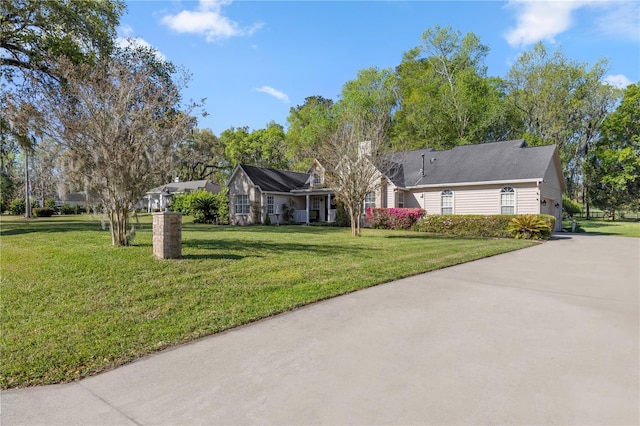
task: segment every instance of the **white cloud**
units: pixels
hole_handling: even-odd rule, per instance
[[[595,21],[596,26],[599,33],[607,35],[626,38],[635,41],[640,40],[640,3],[635,1],[628,2],[601,3],[600,6],[608,6]]]
[[[640,5],[635,1],[603,0],[565,0],[561,1],[553,0],[511,0],[506,7],[516,9],[517,19],[517,25],[505,34],[506,41],[513,47],[522,47],[544,40],[555,43],[555,37],[571,28],[574,23],[573,15],[579,9],[587,7],[598,10],[599,16],[588,24],[594,27],[600,34],[623,36],[636,41],[640,35]]]
[[[222,14],[222,7],[230,4],[232,2],[224,0],[220,1],[216,0],[200,0],[195,10],[184,10],[174,15],[165,15],[160,22],[173,30],[180,33],[188,33],[204,35],[208,42],[224,39],[236,36],[251,35],[260,28],[263,24],[257,24],[252,27],[243,28],[236,22],[228,18]]]
[[[518,10],[517,24],[516,28],[509,30],[505,36],[508,43],[513,47],[530,45],[542,40],[546,40],[550,42],[554,42],[556,36],[570,28],[572,24],[572,13],[584,5],[584,2],[576,1],[528,1],[514,0],[509,2],[508,7],[512,7]]]
[[[612,86],[623,89],[627,87],[628,85],[632,84],[632,81],[624,75],[622,74],[618,74],[616,75],[609,75],[604,78],[604,82],[609,84]]]
[[[156,48],[152,46],[149,42],[140,37],[133,37],[134,32],[132,27],[126,24],[119,27],[117,31],[118,35],[116,39],[116,45],[123,48],[130,47],[143,47],[155,49],[154,50],[157,57],[163,60],[167,60],[166,56]]]
[[[261,88],[255,89],[256,91],[265,93],[270,95],[286,103],[289,103],[289,96],[284,93],[278,90],[268,86],[262,86]]]

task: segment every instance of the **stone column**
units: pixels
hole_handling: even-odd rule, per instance
[[[153,253],[156,258],[161,259],[175,259],[181,257],[181,213],[163,212],[153,213]]]

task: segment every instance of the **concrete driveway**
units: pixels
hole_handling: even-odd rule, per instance
[[[1,393],[1,424],[313,424],[515,424],[636,425],[640,423],[639,328],[640,239],[582,235],[561,235],[543,245],[393,282],[317,304],[163,352],[103,374],[70,384],[6,391]]]

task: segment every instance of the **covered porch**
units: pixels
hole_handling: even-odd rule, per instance
[[[303,223],[308,224],[314,222],[322,222],[333,223],[336,219],[336,198],[329,189],[306,189],[304,190],[295,190],[291,192],[295,194],[297,207],[294,213],[294,221],[298,223]]]

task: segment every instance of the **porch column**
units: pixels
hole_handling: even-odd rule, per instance
[[[306,224],[308,224],[310,223],[309,218],[310,198],[310,196],[308,195],[306,195]]]
[[[327,197],[327,206],[326,210],[327,212],[327,216],[326,220],[327,222],[331,222],[331,194],[329,193]]]

